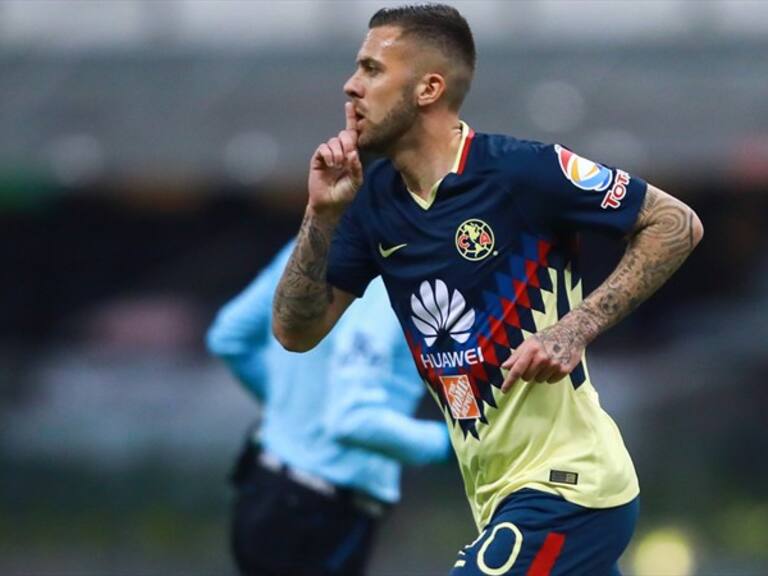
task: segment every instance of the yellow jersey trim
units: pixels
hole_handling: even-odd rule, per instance
[[[424,210],[428,210],[434,202],[439,187],[445,177],[442,177],[432,186],[426,199],[408,189],[409,193],[415,202]],[[457,173],[459,169],[464,149],[466,145],[467,138],[470,132],[470,127],[464,121],[460,121],[461,129],[461,139],[452,168],[449,173]]]

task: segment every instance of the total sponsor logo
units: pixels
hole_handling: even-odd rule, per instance
[[[455,289],[451,294],[444,281],[437,279],[433,282],[423,281],[420,285],[418,294],[412,294],[411,298],[412,320],[415,326],[423,336],[427,347],[431,347],[442,333],[446,333],[455,341],[461,344],[466,343],[470,336],[475,320],[475,311],[471,308],[467,308],[466,301],[461,292]],[[453,368],[480,363],[484,361],[481,347],[476,347],[457,351],[420,354],[421,363],[424,368]]]
[[[605,195],[601,203],[601,208],[606,209],[610,208],[615,209],[620,207],[622,201],[626,195],[627,191],[627,187],[630,181],[630,177],[629,174],[621,170],[617,170],[616,175],[615,182],[613,186]]]

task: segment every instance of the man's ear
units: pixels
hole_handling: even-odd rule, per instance
[[[428,73],[423,76],[416,86],[416,101],[419,106],[426,106],[436,103],[443,95],[446,88],[445,78],[441,74],[435,73]]]

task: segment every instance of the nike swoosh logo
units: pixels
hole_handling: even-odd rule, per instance
[[[400,249],[406,247],[407,245],[406,243],[397,245],[387,249],[383,248],[382,244],[380,242],[378,246],[380,255],[384,258],[388,258],[390,256],[395,252]]]

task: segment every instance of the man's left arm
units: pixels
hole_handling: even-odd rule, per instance
[[[502,386],[503,391],[510,389],[517,379],[539,382],[556,382],[571,372],[581,361],[585,347],[599,335],[622,319],[663,285],[670,276],[677,270],[703,237],[703,226],[697,215],[689,206],[654,186],[649,185],[634,227],[630,233],[628,246],[618,265],[605,281],[582,302],[555,324],[528,339],[512,353],[502,366],[509,370]]]

